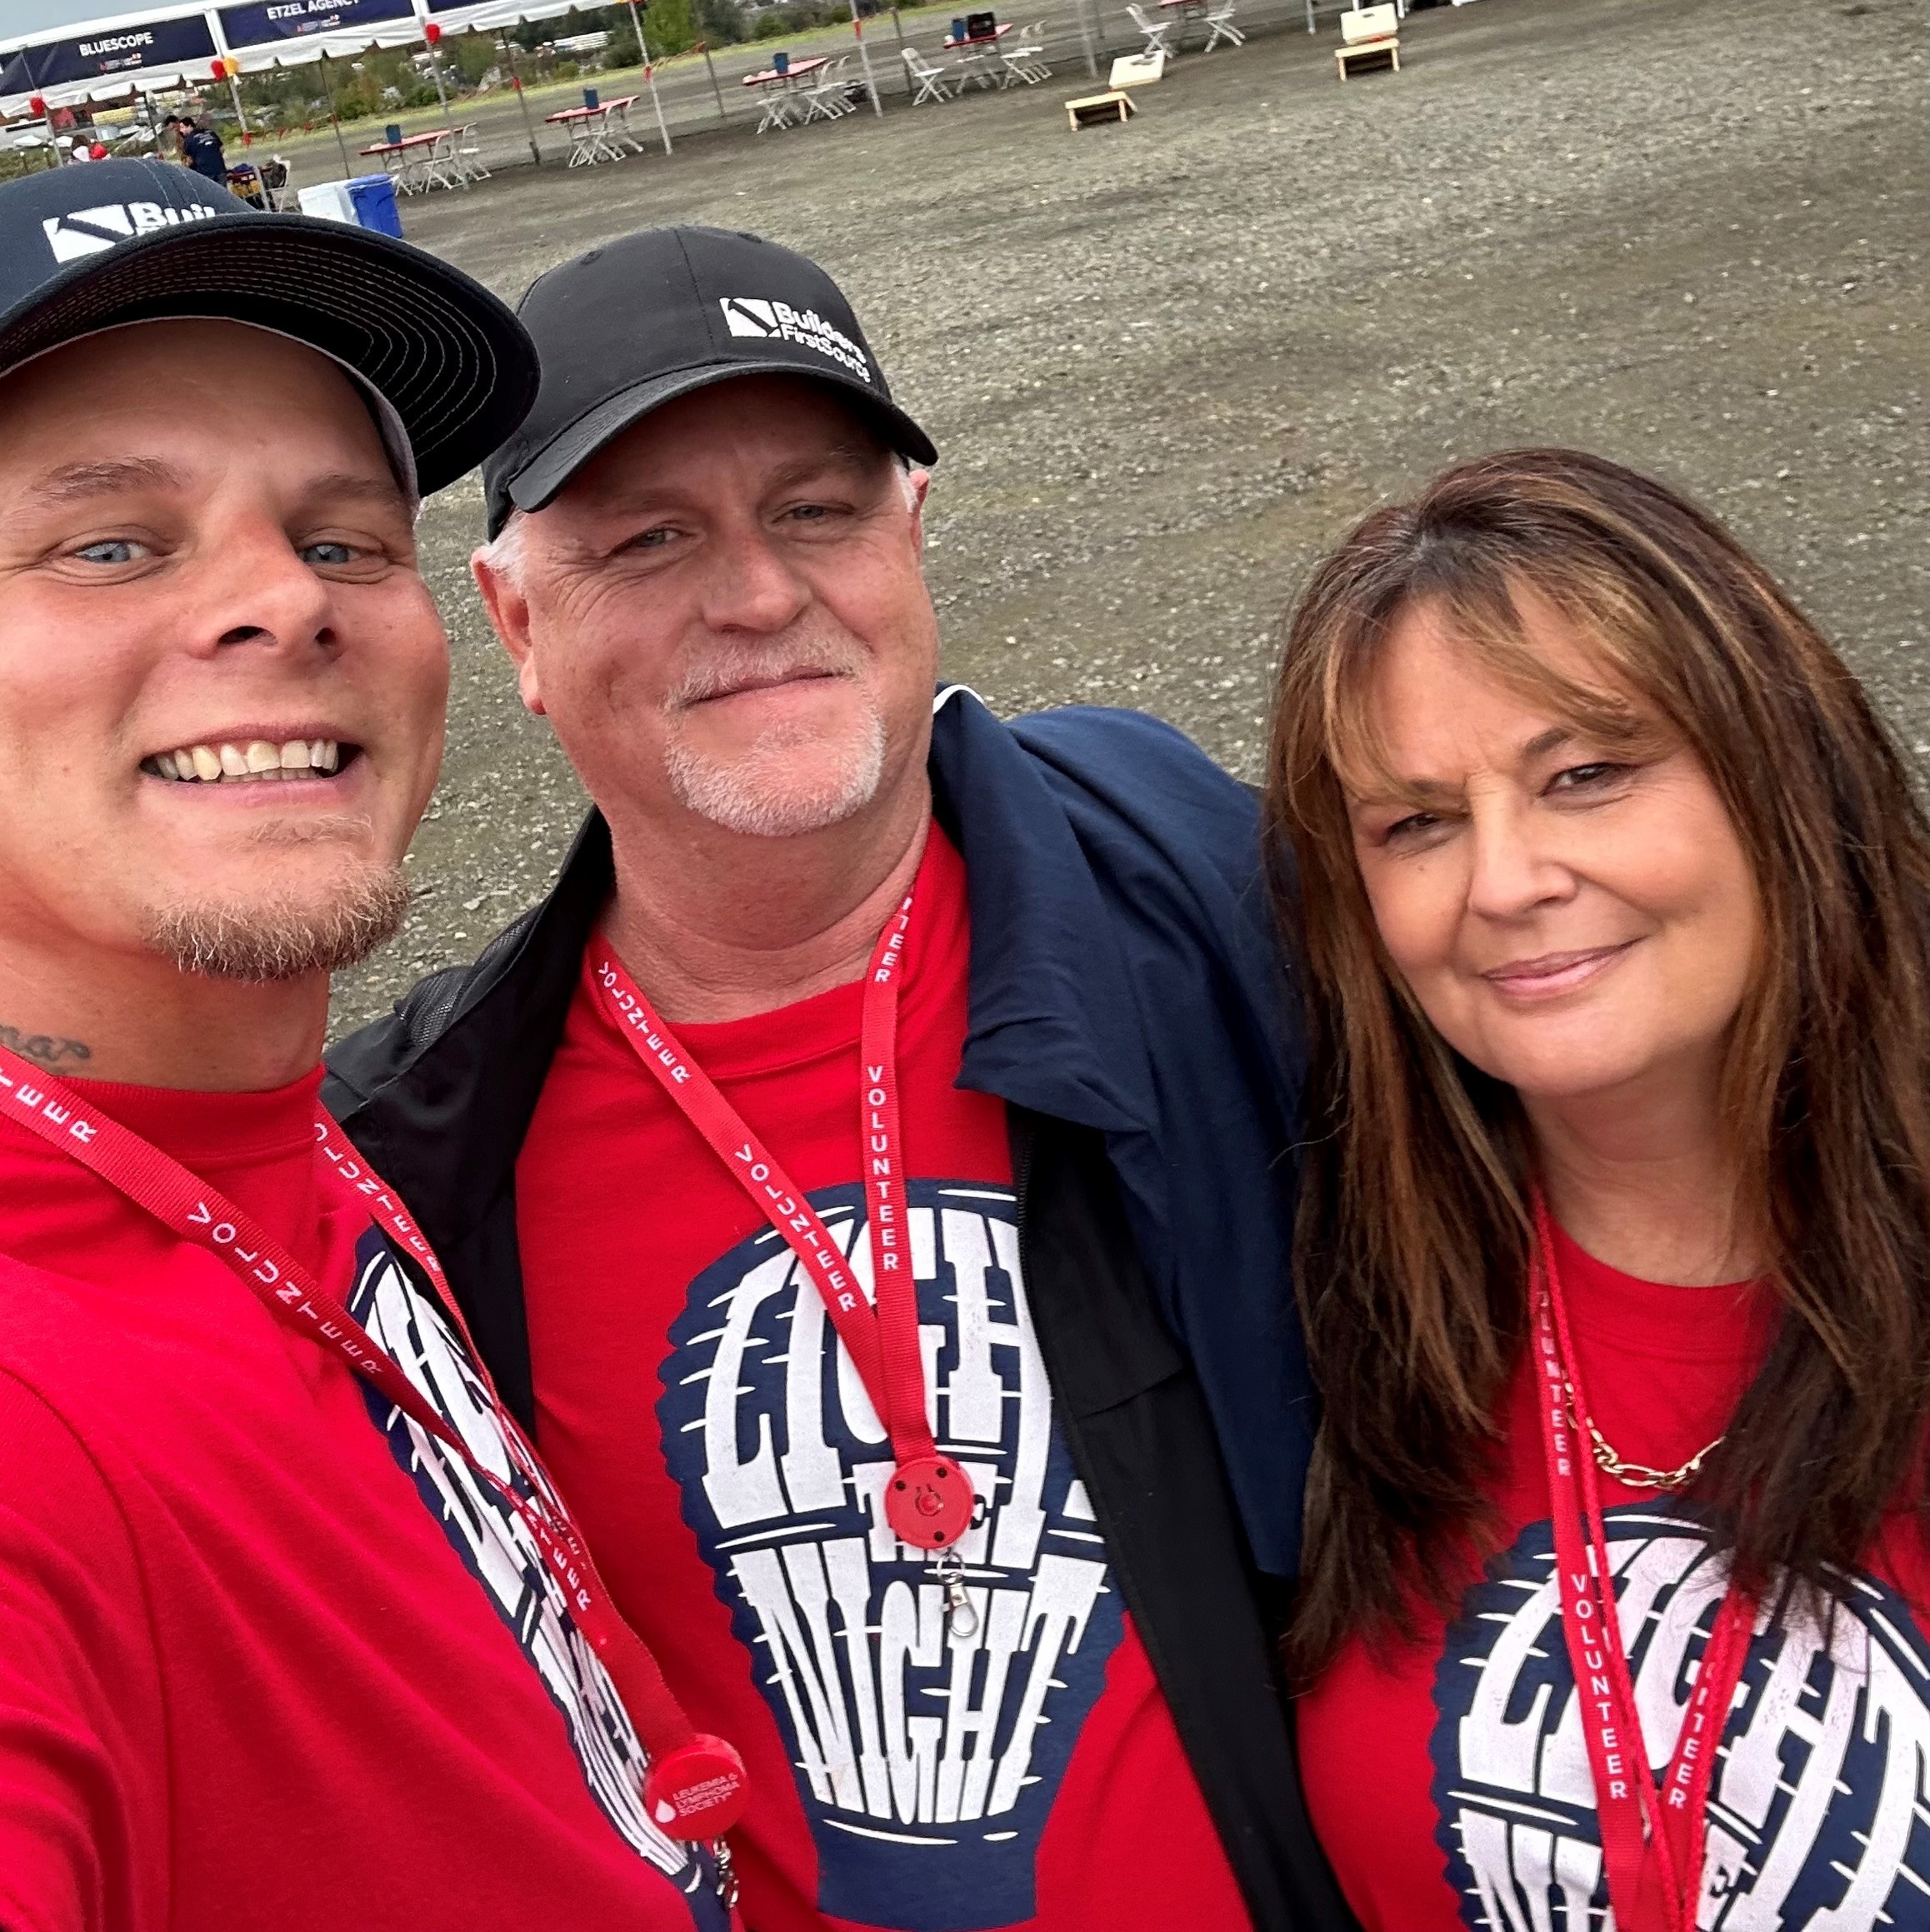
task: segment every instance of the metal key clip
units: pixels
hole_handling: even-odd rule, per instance
[[[733,1913],[738,1903],[739,1883],[732,1854],[727,1840],[719,1839],[712,1842],[710,1848],[716,1868],[718,1892],[728,1914]]]
[[[963,1560],[956,1548],[933,1554],[930,1565],[932,1574],[944,1594],[946,1627],[948,1635],[968,1641],[978,1635],[981,1625],[978,1614],[972,1604],[966,1586]]]

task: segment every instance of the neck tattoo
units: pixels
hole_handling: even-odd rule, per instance
[[[83,1041],[43,1034],[29,1035],[13,1026],[0,1024],[0,1045],[53,1071],[65,1066],[92,1060],[92,1048]]]

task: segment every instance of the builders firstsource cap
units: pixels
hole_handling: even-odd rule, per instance
[[[0,187],[0,374],[70,340],[126,323],[167,318],[218,318],[251,323],[308,343],[348,367],[392,411],[408,443],[417,480],[425,494],[461,477],[514,429],[537,393],[534,347],[509,308],[472,279],[405,242],[342,223],[255,210],[208,179],[172,163],[131,158],[39,172]]]
[[[542,358],[539,398],[518,431],[483,465],[490,536],[498,534],[513,510],[541,510],[598,451],[651,411],[691,391],[742,375],[792,374],[834,385],[891,447],[920,465],[935,462],[938,453],[926,433],[896,402],[848,303],[831,277],[809,259],[754,235],[693,225],[641,231],[585,254],[540,277],[518,309]]]

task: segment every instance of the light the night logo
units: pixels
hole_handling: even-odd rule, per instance
[[[611,1823],[632,1849],[684,1890],[700,1932],[724,1932],[726,1920],[710,1859],[660,1832],[642,1808],[640,1789],[643,1751],[605,1670],[577,1628],[533,1537],[519,1517],[467,1464],[370,1387],[362,1391],[373,1420],[387,1434],[392,1454],[517,1641],[559,1713],[592,1795]],[[378,1230],[371,1229],[358,1245],[357,1276],[347,1309],[390,1356],[482,1465],[520,1492],[552,1495],[540,1470],[522,1455],[498,1421],[486,1389],[441,1310],[418,1291]]]
[[[1807,1623],[1756,1632],[1712,1779],[1702,1885],[1695,1923],[1701,1932],[1860,1932],[1930,1925],[1930,1651],[1901,1597],[1872,1578],[1858,1576],[1830,1631]],[[1561,1619],[1550,1524],[1532,1525],[1464,1600],[1437,1666],[1432,1755],[1438,1836],[1466,1925],[1476,1932],[1608,1932],[1612,1926],[1593,1790]],[[1693,1519],[1665,1506],[1637,1504],[1608,1511],[1606,1528],[1622,1635],[1651,1763],[1659,1775],[1673,1748],[1727,1580]]]
[[[977,1630],[949,1630],[926,1552],[900,1544],[886,1525],[882,1496],[893,1464],[887,1435],[810,1280],[775,1230],[766,1228],[700,1274],[672,1331],[658,1412],[666,1457],[695,1533],[783,1736],[818,1855],[820,1911],[918,1932],[985,1932],[1032,1917],[1036,1850],[1073,1745],[1122,1632],[1122,1613],[1090,1507],[1058,1429],[1021,1279],[1014,1197],[1009,1189],[912,1180],[905,1227],[918,1298],[930,1419],[938,1445],[967,1469],[980,1502],[977,1522],[959,1545]],[[861,1186],[854,1183],[809,1196],[868,1298],[872,1285]]]

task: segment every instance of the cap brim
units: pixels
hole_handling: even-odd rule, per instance
[[[74,337],[128,322],[168,318],[226,319],[254,323],[315,346],[360,374],[393,408],[409,440],[421,487],[426,494],[457,480],[512,433],[534,401],[540,374],[532,344],[508,306],[467,276],[411,246],[368,231],[300,215],[259,215],[190,222],[129,240],[79,262],[0,320],[0,373]]]
[[[728,380],[775,375],[792,375],[835,388],[858,416],[870,422],[888,447],[922,466],[936,463],[938,453],[928,436],[908,414],[864,383],[828,368],[822,360],[790,362],[773,358],[705,364],[663,374],[610,396],[527,458],[508,483],[507,495],[516,508],[529,513],[547,507],[590,458],[643,417],[679,397]]]

